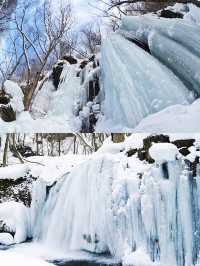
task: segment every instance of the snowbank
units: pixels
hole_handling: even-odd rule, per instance
[[[15,232],[14,239],[13,243],[20,243],[25,241],[29,235],[29,215],[28,210],[23,204],[15,202],[6,202],[0,204],[0,220],[1,220],[13,231],[11,232]]]
[[[165,162],[172,161],[176,160],[179,153],[178,149],[174,144],[168,143],[155,143],[150,147],[149,152],[151,157],[157,162]]]
[[[143,132],[156,133],[167,133],[165,132],[174,133],[186,133],[199,132],[200,116],[199,117],[200,107],[200,98],[193,103],[194,104],[188,105],[177,105],[171,106],[159,112],[152,115],[150,115],[142,120],[139,124],[133,131],[139,133]]]
[[[19,253],[19,254],[15,252],[7,251],[0,251],[0,257],[1,265],[4,266],[28,266],[26,265],[33,266],[48,266],[53,265],[55,264],[48,263],[40,259],[34,258],[30,256],[23,255]]]
[[[126,255],[123,259],[123,265],[125,266],[129,266],[133,265],[134,266],[155,266],[160,264],[156,263],[155,263],[151,261],[149,256],[148,255],[145,251],[145,250],[141,248],[127,256]]]
[[[12,165],[5,167],[0,167],[0,179],[10,179],[17,180],[17,179],[25,176],[28,172],[30,169],[28,165],[22,164],[18,164],[20,165]]]
[[[11,102],[10,102],[13,109],[15,111],[18,113],[22,112],[24,110],[24,106],[23,102],[24,96],[21,88],[15,82],[8,80],[6,80],[4,84],[4,89],[7,95],[8,94],[11,98]]]
[[[0,245],[4,245],[8,246],[14,244],[14,240],[11,234],[7,233],[0,233]]]
[[[65,114],[58,116],[50,116],[46,117],[43,119],[38,119],[34,120],[31,116],[29,112],[23,112],[18,116],[17,121],[6,123],[0,118],[0,130],[2,134],[17,132],[26,133],[39,133],[37,132],[46,133],[50,133],[71,132],[79,132],[81,127],[80,121],[75,119],[73,120]]]

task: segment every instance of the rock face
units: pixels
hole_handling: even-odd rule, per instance
[[[16,120],[16,112],[15,112],[10,104],[10,99],[8,95],[2,90],[0,90],[0,117],[3,121],[7,122],[11,122]]]
[[[1,117],[3,121],[8,122],[12,122],[16,120],[16,113],[10,105],[4,105],[0,106],[0,117]]]
[[[0,234],[3,233],[8,233],[12,235],[13,238],[15,234],[15,233],[9,226],[5,224],[5,222],[0,220]]]
[[[160,13],[160,17],[167,18],[183,18],[183,14],[182,14],[178,12],[172,12],[174,11],[164,9],[164,11],[163,9]]]
[[[57,91],[60,82],[60,78],[63,70],[64,62],[59,62],[58,64],[53,67],[52,76],[53,83]]]
[[[14,201],[23,203],[26,206],[30,206],[31,202],[31,194],[32,184],[34,180],[34,178],[30,176],[26,177],[22,177],[16,180],[6,179],[0,179],[0,203],[8,201]]]
[[[193,146],[195,142],[195,140],[193,139],[189,139],[177,140],[170,142],[170,140],[169,136],[165,135],[157,135],[155,136],[150,136],[144,139],[143,142],[143,147],[139,149],[131,149],[128,151],[127,152],[127,156],[130,157],[136,154],[141,161],[145,160],[149,163],[154,163],[155,161],[151,157],[149,153],[149,150],[153,143],[171,143],[175,145],[178,149],[180,153],[184,156],[186,156],[190,153],[189,148]],[[188,162],[188,164],[191,168],[194,173],[196,170],[196,168],[197,162],[192,163]]]

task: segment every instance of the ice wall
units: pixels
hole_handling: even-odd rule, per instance
[[[104,112],[107,119],[114,120],[115,124],[124,125],[130,128],[134,128],[142,119],[148,115],[161,110],[168,106],[175,104],[182,104],[190,102],[188,90],[179,79],[175,76],[171,70],[167,68],[156,59],[145,51],[118,34],[112,34],[106,41],[105,39],[102,49],[102,75],[105,98],[105,107]]]
[[[141,249],[153,264],[160,261],[160,265],[190,266],[197,261],[200,249],[200,171],[199,164],[197,168],[197,176],[193,177],[185,162],[180,159],[168,162],[149,165],[134,157],[129,160],[124,155],[96,155],[92,159],[74,168],[70,174],[64,177],[49,191],[42,182],[38,181],[34,190],[32,209],[32,231],[34,239],[52,247],[58,248],[63,251],[74,250],[86,250],[97,253],[109,252],[113,255],[124,260],[131,254],[137,254]]]
[[[142,16],[138,17],[124,17],[119,33],[130,39],[136,39],[148,44],[152,55],[158,59],[173,71],[185,84],[190,90],[194,90],[199,97],[200,91],[200,78],[199,80],[200,72],[200,34],[199,25],[180,19],[168,19],[158,18],[151,16]]]

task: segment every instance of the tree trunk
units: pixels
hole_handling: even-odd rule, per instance
[[[111,136],[113,142],[116,143],[120,143],[125,141],[125,134],[123,133],[112,133]]]
[[[6,140],[4,148],[3,161],[3,167],[7,166],[7,157],[9,142],[9,134],[6,134]]]
[[[15,135],[16,134],[12,133],[12,137],[13,151],[14,154],[19,160],[23,165],[24,161],[25,160],[23,160],[21,155],[18,151],[16,146]]]

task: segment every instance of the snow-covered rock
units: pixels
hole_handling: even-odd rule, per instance
[[[0,179],[10,179],[15,180],[25,176],[30,170],[30,167],[26,164],[20,164],[18,165],[12,165],[5,167],[0,167]]]
[[[172,161],[176,160],[179,153],[178,149],[174,144],[168,143],[156,143],[152,145],[149,150],[150,156],[157,162],[165,162]]]
[[[20,202],[27,206],[30,206],[31,202],[31,195],[32,185],[34,181],[37,176],[37,172],[35,177],[32,176],[29,165],[25,164],[21,164],[17,165],[12,165],[5,167],[0,167],[0,203],[10,201],[15,201]]]
[[[0,233],[0,245],[3,245],[8,246],[14,244],[14,240],[12,235],[8,233]]]
[[[16,111],[18,113],[22,112],[24,110],[24,106],[23,102],[24,96],[22,90],[18,85],[18,84],[10,80],[6,80],[4,84],[4,89],[7,95],[10,96],[10,103],[14,111]]]
[[[29,229],[29,213],[28,208],[23,205],[22,203],[12,202],[3,202],[5,203],[0,203],[0,220],[4,222],[14,233],[14,236],[13,243],[19,243],[23,242],[27,239],[30,234]]]

